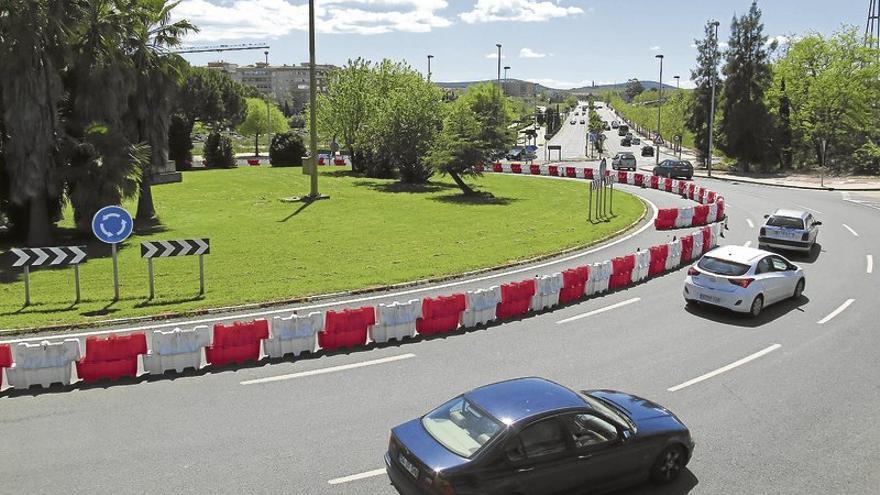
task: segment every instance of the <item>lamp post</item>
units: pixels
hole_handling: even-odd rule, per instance
[[[680,76],[676,75],[672,77],[676,80],[676,87],[677,91],[680,90]]]
[[[431,61],[434,57],[435,56],[429,54],[427,57],[428,64],[427,81],[430,82],[431,80],[431,74],[432,76],[431,69]]]
[[[511,66],[505,66],[503,67],[504,71],[504,80],[506,83],[508,79],[507,72],[510,68],[511,70]]]
[[[502,44],[498,43],[496,46],[498,51],[497,62],[498,71],[497,72],[497,79],[498,87],[501,88],[501,75],[502,61],[501,63],[502,57]]]
[[[714,27],[714,36],[711,82],[711,98],[709,120],[708,139],[707,160],[706,164],[707,170],[707,175],[711,178],[712,166],[712,156],[713,138],[714,118],[716,83],[715,73],[717,64],[718,30],[720,23],[719,21],[713,21],[710,25]]]
[[[267,109],[267,128],[266,133],[267,143],[267,147],[270,146],[271,140],[271,114],[270,110],[271,94],[271,75],[269,71],[268,50],[264,51],[265,61],[265,70],[268,77],[270,89],[266,99]]]
[[[316,106],[317,102],[316,73],[315,38],[315,0],[309,0],[309,52],[310,56],[309,77],[310,84],[309,88],[310,116],[309,114],[310,130],[310,200],[316,200],[321,198],[318,189],[317,144],[318,137],[317,134],[317,123]]]
[[[654,57],[659,59],[660,63],[659,88],[658,99],[658,107],[657,130],[657,136],[655,140],[656,149],[655,156],[655,161],[658,166],[659,164],[659,160],[660,146],[659,141],[661,137],[661,121],[662,99],[662,95],[663,85],[662,80],[664,55],[659,54]]]

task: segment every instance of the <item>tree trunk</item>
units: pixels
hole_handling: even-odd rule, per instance
[[[465,196],[472,196],[477,193],[468,185],[467,185],[457,173],[453,171],[449,171],[449,174],[458,187],[460,188]]]
[[[258,144],[259,134],[255,134],[255,156],[259,157],[259,149]]]
[[[152,167],[143,169],[139,193],[135,224],[138,227],[143,227],[155,224],[156,220],[156,215],[152,195],[152,188],[151,188],[153,176]]]
[[[28,204],[29,216],[27,242],[28,246],[46,246],[51,245],[51,237],[49,216],[46,193],[43,191],[30,198]]]

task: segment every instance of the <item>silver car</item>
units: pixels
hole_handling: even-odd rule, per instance
[[[805,275],[802,269],[778,254],[743,246],[730,245],[717,248],[703,255],[699,261],[689,269],[685,282],[683,294],[687,304],[703,303],[728,309],[736,312],[747,313],[754,317],[759,315],[764,307],[789,298],[800,298],[805,288]]]
[[[799,251],[810,252],[817,239],[818,233],[818,227],[822,224],[809,213],[804,211],[779,209],[773,215],[765,215],[765,220],[759,231],[759,248],[772,248]]]

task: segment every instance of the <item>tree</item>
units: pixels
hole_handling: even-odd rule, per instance
[[[771,121],[764,97],[772,79],[769,57],[771,52],[775,47],[775,41],[768,47],[761,20],[761,12],[757,6],[757,2],[753,2],[748,13],[732,20],[729,47],[725,55],[726,61],[723,71],[726,78],[723,85],[722,114],[719,127],[719,147],[729,156],[736,159],[742,166],[743,171],[748,172],[751,164],[763,164],[766,158],[767,138],[771,130]]]
[[[694,135],[695,148],[701,160],[705,160],[708,155],[708,148],[709,122],[712,93],[712,80],[716,81],[715,95],[717,104],[719,74],[717,66],[719,58],[718,41],[715,36],[715,29],[711,22],[707,22],[703,39],[694,40],[698,51],[697,60],[697,67],[691,71],[691,78],[696,84],[687,114],[685,125]]]
[[[363,172],[365,167],[363,153],[356,152],[355,145],[367,141],[364,134],[369,118],[373,115],[378,104],[369,61],[360,58],[350,61],[342,68],[329,73],[327,77],[327,90],[325,94],[319,95],[317,108],[319,133],[323,136],[337,136],[342,140],[341,145],[348,150],[354,172]]]
[[[493,151],[493,158],[502,155],[515,143],[516,133],[510,126],[513,116],[509,100],[493,83],[482,83],[470,87],[460,100],[470,108],[480,125],[481,129],[480,140]]]
[[[203,154],[206,167],[215,168],[232,168],[236,167],[236,163],[234,150],[232,142],[228,136],[222,135],[218,131],[213,131],[208,136],[205,142]]]
[[[285,132],[289,129],[286,118],[276,105],[267,103],[265,100],[257,98],[249,98],[246,100],[247,108],[247,112],[245,120],[237,129],[241,134],[254,137],[255,152],[255,156],[259,156],[259,136],[271,133],[280,133]]]
[[[625,102],[629,103],[636,97],[646,90],[638,79],[631,79],[627,81],[622,93],[622,97]]]
[[[191,128],[180,115],[172,115],[169,129],[169,159],[174,161],[178,171],[187,170],[191,167],[192,153],[193,143],[191,137]]]
[[[285,132],[274,135],[271,142],[269,152],[271,166],[276,167],[284,167],[303,166],[302,158],[307,152],[305,145],[301,136],[293,132]]]
[[[477,114],[473,111],[469,102],[464,98],[460,98],[451,104],[451,108],[444,122],[443,129],[438,136],[429,153],[427,159],[429,163],[444,175],[449,175],[466,196],[471,196],[478,193],[466,183],[463,178],[480,176],[479,172],[475,169],[475,165],[489,161],[492,153],[495,148],[484,140],[482,124]]]

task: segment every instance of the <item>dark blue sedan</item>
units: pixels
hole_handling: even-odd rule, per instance
[[[385,457],[386,471],[393,484],[401,494],[472,495],[536,495],[616,489],[650,479],[658,484],[675,480],[689,460],[694,446],[688,428],[670,411],[650,401],[625,393],[607,390],[592,390],[579,393],[543,378],[520,378],[480,387],[451,400],[424,416],[393,428]]]

